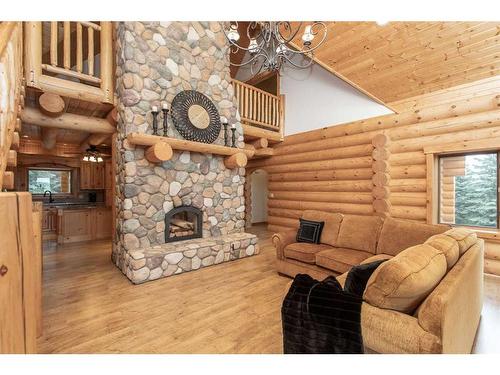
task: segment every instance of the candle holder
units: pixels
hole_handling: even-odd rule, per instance
[[[153,123],[152,128],[153,126],[153,135],[158,135],[158,124],[157,117],[159,112],[154,110],[151,111],[153,118]]]
[[[232,134],[232,147],[236,147],[236,128],[231,128]]]
[[[164,137],[168,137],[168,116],[169,110],[166,108],[162,108],[163,116],[163,135]]]
[[[222,124],[224,128],[224,144],[226,147],[229,146],[228,128],[228,124],[227,122],[223,122]]]

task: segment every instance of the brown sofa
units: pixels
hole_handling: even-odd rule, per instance
[[[368,351],[383,353],[471,353],[482,307],[483,283],[483,260],[484,244],[472,231],[441,225],[430,225],[411,221],[373,216],[346,215],[316,211],[305,211],[302,218],[325,222],[319,244],[296,243],[296,230],[274,234],[272,239],[277,253],[277,268],[279,273],[293,277],[299,273],[306,273],[319,280],[334,274],[343,286],[348,272],[352,266],[381,259],[388,259],[371,275],[364,293],[361,319],[364,344]]]

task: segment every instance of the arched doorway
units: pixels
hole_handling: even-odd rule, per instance
[[[246,218],[246,226],[249,227],[253,225],[267,223],[268,209],[268,173],[262,169],[257,169],[250,172],[247,177],[246,190],[245,194],[246,198],[247,213]]]

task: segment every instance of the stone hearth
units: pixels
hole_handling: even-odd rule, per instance
[[[115,160],[117,165],[116,218],[116,232],[112,256],[114,262],[135,284],[259,253],[255,235],[244,233],[245,217],[244,192],[245,168],[230,169],[224,166],[223,157],[217,155],[175,151],[171,160],[161,163],[151,163],[145,158],[144,147],[130,145],[125,138],[131,132],[152,134],[151,107],[166,103],[170,106],[175,95],[184,90],[198,90],[212,100],[220,114],[236,125],[237,147],[244,147],[242,129],[230,79],[228,52],[225,37],[218,22],[119,22],[117,26],[117,78],[118,118]],[[193,206],[202,212],[202,237],[165,244],[165,215],[180,206]],[[169,120],[169,137],[182,139]],[[224,144],[222,132],[214,143]]]
[[[150,248],[131,251],[125,254],[126,275],[133,283],[137,284],[152,280],[198,269],[209,266],[258,254],[259,250],[257,239],[254,235],[246,233],[236,233],[225,236],[187,240],[175,243],[154,246]]]

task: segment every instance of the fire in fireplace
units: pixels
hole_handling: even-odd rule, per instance
[[[165,215],[165,241],[166,243],[202,237],[202,211],[192,206],[182,206],[173,209]]]

